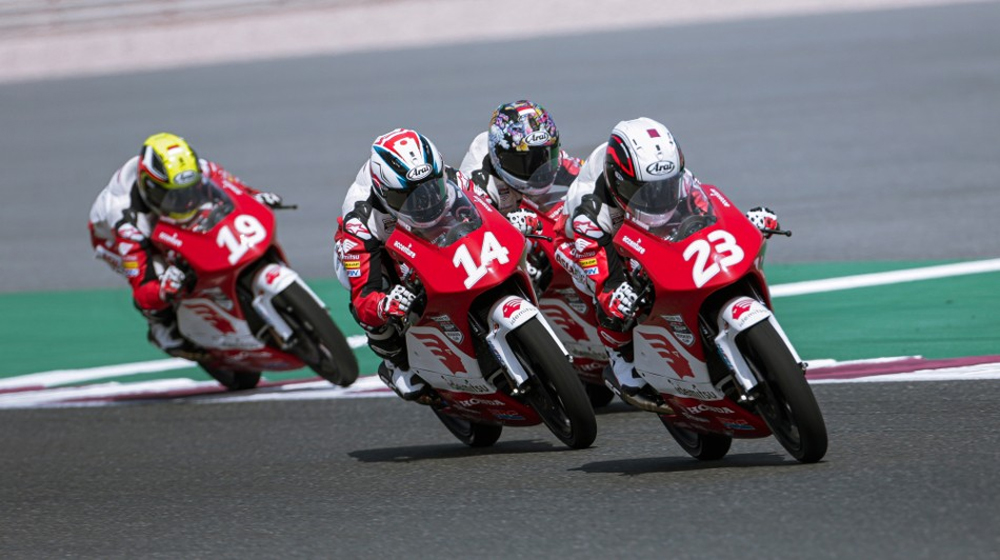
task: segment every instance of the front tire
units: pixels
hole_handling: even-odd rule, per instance
[[[592,406],[575,370],[563,354],[550,333],[537,317],[531,319],[508,335],[512,347],[519,361],[529,374],[531,386],[525,398],[554,435],[567,446],[577,449],[589,447],[596,438],[597,428]]]
[[[345,387],[351,385],[357,378],[359,369],[356,357],[345,337],[324,308],[298,283],[293,283],[273,298],[274,307],[294,331],[296,340],[291,351],[308,365],[312,370],[331,383]]]
[[[819,407],[802,371],[783,340],[770,322],[764,321],[751,327],[741,335],[737,342],[744,357],[762,382],[753,391],[758,391],[756,409],[781,445],[796,459],[803,463],[812,463],[821,460],[827,451],[828,442],[825,424]]]
[[[499,438],[502,432],[502,426],[473,422],[448,415],[434,409],[434,413],[446,428],[461,442],[471,447],[488,447],[493,445]]]

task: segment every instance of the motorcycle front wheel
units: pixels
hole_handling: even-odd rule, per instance
[[[314,371],[325,379],[336,385],[347,387],[357,379],[359,369],[356,357],[344,336],[325,309],[299,284],[293,283],[272,299],[274,307],[294,331],[296,340],[291,351],[301,359]]]
[[[803,463],[812,463],[821,460],[826,452],[828,444],[826,427],[820,409],[800,367],[796,362],[781,336],[768,321],[763,321],[745,331],[737,341],[743,356],[762,382],[757,387],[756,409],[781,445],[797,460]]]
[[[471,447],[488,447],[493,445],[499,438],[502,432],[502,426],[473,422],[448,415],[434,409],[434,413],[446,428],[461,442]]]
[[[529,375],[531,387],[525,396],[526,401],[535,410],[552,433],[567,446],[577,449],[589,447],[596,438],[597,428],[592,406],[575,370],[563,354],[550,333],[540,322],[538,318],[532,318],[507,336],[519,361]]]
[[[688,454],[697,459],[706,461],[722,459],[728,452],[731,446],[732,438],[721,434],[705,434],[674,426],[666,419],[661,416],[661,421],[674,439]]]

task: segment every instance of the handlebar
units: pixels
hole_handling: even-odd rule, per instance
[[[780,235],[788,237],[792,237],[792,231],[788,230],[772,229],[765,228],[760,230],[763,234],[768,236],[773,235]]]
[[[294,210],[298,209],[298,205],[296,204],[291,204],[287,205],[283,204],[280,204],[270,207],[275,210]]]
[[[548,242],[552,242],[553,238],[548,236],[536,234],[524,234],[524,237],[528,239],[538,239],[543,240]]]

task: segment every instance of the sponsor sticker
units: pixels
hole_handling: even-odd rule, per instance
[[[596,258],[588,258],[586,259],[581,259],[579,262],[580,266],[585,267],[595,267],[599,264]]]
[[[352,260],[348,260],[343,262],[345,269],[360,269],[361,265],[360,261]]]

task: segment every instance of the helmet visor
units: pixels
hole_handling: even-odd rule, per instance
[[[437,224],[447,212],[456,197],[453,191],[454,187],[443,176],[430,179],[421,183],[406,195],[404,200],[400,203],[398,209],[392,202],[399,199],[400,191],[389,191],[393,196],[387,196],[385,201],[397,211],[399,218],[416,227],[429,227]]]
[[[172,189],[164,189],[164,194],[159,206],[161,216],[179,222],[184,222],[194,217],[198,210],[202,205],[210,202],[212,198],[210,186],[203,181],[191,186]]]
[[[497,173],[508,185],[525,194],[544,194],[554,183],[561,164],[560,148],[556,145],[535,147],[523,152],[498,151],[496,169]]]
[[[634,219],[650,227],[658,227],[667,223],[673,215],[682,196],[682,191],[684,184],[684,172],[666,179],[641,183],[630,180],[623,180],[618,182],[619,195],[624,200],[628,211]]]

